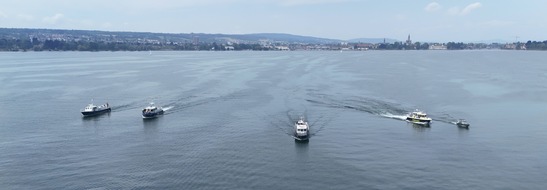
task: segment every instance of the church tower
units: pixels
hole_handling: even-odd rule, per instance
[[[411,38],[409,33],[408,38],[406,41],[406,44],[409,45],[413,44],[412,43]]]

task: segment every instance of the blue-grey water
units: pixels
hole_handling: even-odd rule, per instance
[[[531,51],[368,51],[364,52],[151,52],[0,52],[0,184],[0,189],[544,189],[547,185],[547,53]],[[293,121],[302,115],[310,121],[312,136],[307,144],[297,142],[291,137]],[[426,111],[434,120],[429,128],[416,126],[400,120],[406,113],[415,109]],[[107,102],[113,107],[112,113],[84,119],[79,112],[92,98],[95,105]],[[142,120],[140,112],[151,100],[167,109],[166,115],[153,120]],[[472,123],[468,130],[459,128],[452,123],[460,117]]]

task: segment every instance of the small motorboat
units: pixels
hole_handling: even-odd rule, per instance
[[[106,103],[102,105],[97,106],[92,103],[88,104],[81,112],[83,115],[84,116],[93,116],[109,112],[111,111],[111,108],[108,103]]]
[[[308,140],[310,135],[309,131],[309,127],[308,122],[304,121],[304,119],[303,117],[299,117],[301,118],[295,123],[295,127],[294,138],[297,140],[303,141]]]
[[[406,116],[406,121],[416,124],[425,126],[429,126],[430,122],[431,124],[432,119],[428,117],[426,113],[418,110],[414,110],[416,111],[409,113],[407,117]]]
[[[456,123],[457,126],[463,128],[469,128],[469,124],[470,125],[467,121],[463,119],[459,119]]]
[[[149,105],[142,110],[142,115],[143,119],[155,118],[160,115],[163,115],[164,111],[162,108],[163,107],[158,107],[153,104],[155,103],[150,103]]]

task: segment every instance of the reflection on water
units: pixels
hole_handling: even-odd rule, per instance
[[[458,134],[461,136],[467,136],[469,132],[469,128],[456,127],[458,128]]]
[[[110,112],[102,114],[91,116],[82,116],[82,118],[81,118],[84,125],[85,126],[93,126],[98,127],[96,126],[101,126],[101,120],[109,120],[110,118]]]
[[[415,131],[419,132],[423,132],[428,131],[431,129],[430,125],[422,125],[411,123],[411,124]]]
[[[142,119],[143,121],[143,125],[144,133],[147,134],[157,134],[159,126],[160,126],[161,122],[160,123],[160,118],[151,118],[147,119]]]
[[[295,139],[295,143],[297,147],[299,145],[306,146],[307,147],[308,142],[309,144],[309,139],[305,140],[299,140]]]
[[[295,149],[297,157],[302,158],[308,158],[309,144],[309,140],[302,141],[298,140],[295,139]]]

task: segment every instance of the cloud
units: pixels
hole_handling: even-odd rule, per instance
[[[492,27],[511,27],[516,23],[512,21],[493,20],[489,20],[491,21],[487,21],[480,24],[481,26]]]
[[[64,15],[60,13],[58,13],[53,16],[49,17],[44,17],[43,20],[45,23],[54,24],[55,24],[60,20],[64,18]]]
[[[95,22],[91,20],[87,19],[83,20],[81,20],[77,23],[80,25],[87,28],[93,28],[95,26]]]
[[[448,9],[447,12],[449,15],[458,15],[460,14],[460,10],[459,7],[452,7]]]
[[[110,22],[106,22],[102,24],[101,27],[104,28],[111,28],[113,26]]]
[[[402,14],[397,14],[396,16],[395,14],[395,19],[401,21],[407,20],[407,16]]]
[[[439,11],[442,7],[439,3],[435,2],[431,2],[433,3],[429,3],[424,9],[428,12],[434,12]]]
[[[0,12],[0,18],[7,18],[7,15],[1,11]]]
[[[352,0],[282,0],[278,2],[284,6],[291,6],[308,5],[325,4],[329,4],[344,3]]]
[[[479,2],[475,2],[477,3],[473,3],[467,6],[462,10],[460,14],[462,15],[466,15],[472,11],[481,7],[483,5]]]
[[[17,17],[18,18],[25,21],[32,21],[34,20],[34,16],[26,14],[18,14]]]
[[[482,7],[482,4],[480,2],[476,2],[468,5],[462,10],[461,11],[459,7],[453,7],[449,9],[448,9],[447,13],[451,15],[458,15],[463,16],[468,14],[478,8]]]

